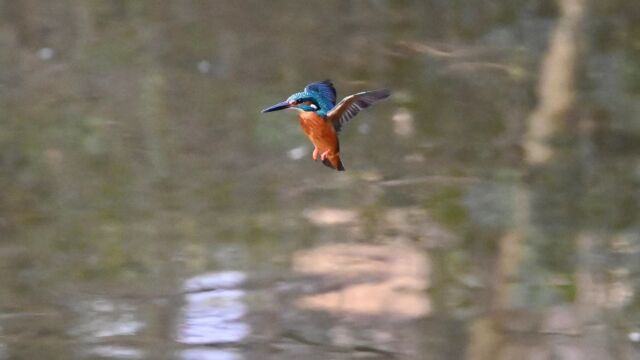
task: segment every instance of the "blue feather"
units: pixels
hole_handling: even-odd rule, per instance
[[[304,91],[308,93],[315,93],[321,96],[325,100],[331,103],[331,107],[335,106],[336,100],[336,96],[337,96],[335,88],[330,80],[326,80],[322,81],[315,82],[310,84],[305,87]]]

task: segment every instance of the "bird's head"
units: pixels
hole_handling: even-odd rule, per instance
[[[310,84],[301,92],[296,93],[292,95],[286,100],[262,110],[263,113],[287,109],[296,109],[300,111],[310,112],[314,112],[324,116],[335,104],[335,90],[330,81],[327,80],[322,82],[318,82]]]
[[[296,109],[300,111],[308,111],[315,112],[319,110],[320,106],[318,101],[313,94],[305,92],[300,92],[292,95],[286,100],[274,105],[267,108],[262,111],[263,113],[281,110],[286,109]]]

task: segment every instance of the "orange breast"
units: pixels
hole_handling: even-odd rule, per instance
[[[300,112],[299,117],[300,125],[313,144],[322,152],[328,150],[337,153],[339,150],[339,145],[336,132],[330,121],[320,116],[313,112]]]

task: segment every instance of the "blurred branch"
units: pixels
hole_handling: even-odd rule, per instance
[[[532,164],[539,164],[548,162],[554,154],[554,149],[549,145],[552,140],[565,132],[569,113],[574,108],[575,94],[576,70],[578,66],[580,45],[584,33],[582,27],[586,14],[587,0],[559,0],[562,15],[552,36],[550,47],[543,62],[538,92],[539,96],[539,104],[527,121],[528,127],[525,139],[526,160]]]
[[[380,181],[378,184],[382,186],[391,187],[398,186],[411,185],[425,183],[466,183],[464,184],[473,183],[477,183],[483,181],[479,178],[475,177],[458,177],[454,176],[434,175],[426,176],[409,178],[399,179]]]
[[[442,49],[422,42],[402,40],[395,43],[400,47],[415,52],[431,56],[445,58],[456,58],[476,56],[487,50],[484,48],[469,48],[448,50]]]

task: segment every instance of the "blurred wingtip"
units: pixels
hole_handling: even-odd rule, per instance
[[[375,90],[376,94],[378,95],[380,99],[384,99],[390,97],[392,93],[390,88],[383,88],[381,89]]]

